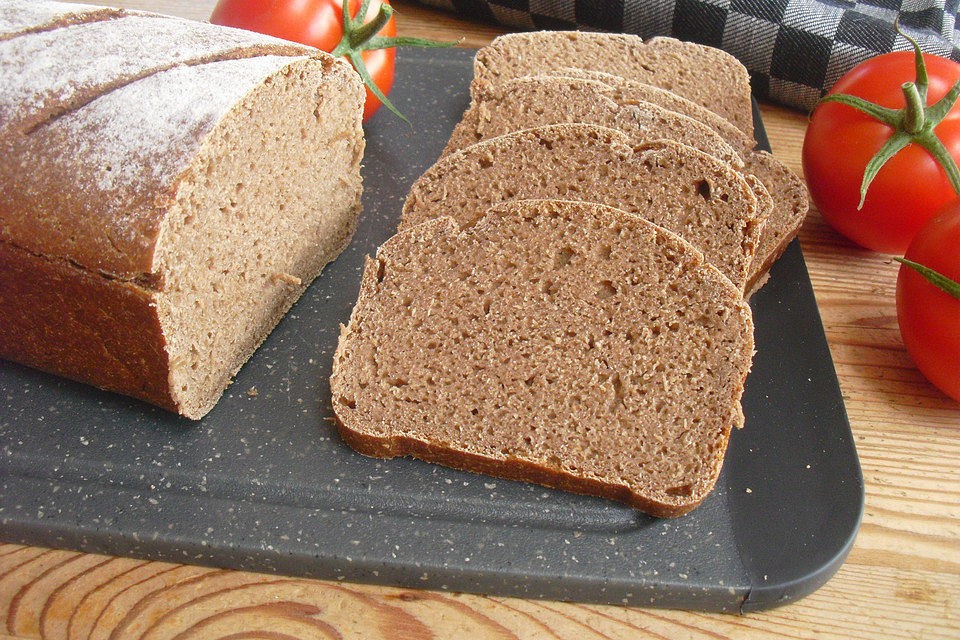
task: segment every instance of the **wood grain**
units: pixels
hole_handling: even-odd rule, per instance
[[[536,601],[325,582],[8,545],[1,545],[0,610],[6,618],[1,630],[15,637],[82,640],[189,638],[365,638],[416,639],[433,638],[524,639],[685,638],[698,639],[770,637],[803,638],[956,638],[957,571],[930,571],[850,561],[827,586],[796,604],[773,611],[737,616]]]
[[[289,639],[294,638],[355,638],[587,639],[857,638],[960,639],[960,408],[925,381],[904,351],[896,323],[894,295],[897,266],[887,257],[858,249],[835,234],[813,210],[800,236],[862,461],[867,497],[863,526],[847,563],[826,586],[799,602],[776,610],[736,616],[535,601],[313,581],[0,544],[0,638],[92,639],[175,638]],[[501,30],[467,22],[406,2],[397,2],[401,34],[442,39],[463,38],[467,46],[481,46]],[[806,115],[766,104],[761,108],[775,155],[798,173]],[[209,0],[127,0],[116,5],[155,10],[197,19],[206,19],[213,5]]]

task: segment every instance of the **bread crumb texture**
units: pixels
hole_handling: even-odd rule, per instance
[[[533,198],[577,200],[615,206],[671,230],[693,244],[742,291],[763,226],[755,193],[742,175],[726,163],[686,145],[664,140],[635,145],[622,133],[609,128],[583,124],[557,124],[519,131],[486,140],[444,157],[415,182],[404,205],[401,230],[430,218],[449,215],[464,225],[480,217],[487,208],[501,202]]]
[[[733,123],[748,136],[752,137],[752,109],[748,71],[736,58],[720,49],[660,36],[645,42],[636,35],[567,31],[539,31],[503,35],[478,51],[474,65],[474,89],[487,85],[497,84],[515,77],[532,75],[572,67],[609,73],[669,90],[709,109]]]
[[[360,164],[364,144],[357,115],[363,94],[350,82],[344,91],[344,78],[327,73],[325,66],[303,58],[289,63],[280,74],[269,75],[261,89],[240,102],[206,142],[189,169],[190,180],[183,180],[161,230],[155,262],[165,281],[157,302],[171,359],[171,386],[179,405],[190,415],[206,411],[265,337],[323,267],[343,250],[354,232],[360,208]],[[274,168],[264,172],[266,158]]]
[[[751,314],[739,291],[688,243],[668,231],[617,209],[579,202],[530,200],[503,204],[462,229],[446,217],[412,227],[386,242],[365,268],[358,302],[340,338],[331,381],[334,407],[345,440],[364,454],[386,457],[408,454],[456,467],[613,498],[659,516],[678,516],[699,504],[715,484],[732,426],[742,420],[738,405],[753,351]]]
[[[545,125],[568,123],[585,123],[609,127],[622,132],[635,144],[658,139],[670,139],[698,149],[725,161],[740,170],[744,163],[739,153],[711,128],[695,119],[647,101],[633,100],[629,105],[618,101],[619,95],[615,89],[599,81],[588,79],[546,76],[516,78],[476,93],[469,108],[453,132],[444,153],[449,153],[486,139],[514,131]]]
[[[601,82],[610,89],[604,94],[620,106],[640,105],[651,103],[694,119],[718,135],[740,154],[743,160],[742,172],[758,177],[773,202],[766,205],[768,212],[764,217],[764,227],[748,277],[747,290],[756,290],[758,282],[796,236],[808,212],[809,206],[806,186],[799,177],[767,152],[755,150],[756,142],[752,137],[721,116],[702,106],[666,90],[608,73],[569,68],[545,71],[547,76]],[[477,127],[475,109],[471,106],[459,128],[469,129]],[[501,83],[501,92],[516,83],[529,82],[535,78],[523,77]],[[485,95],[498,93],[497,89],[482,89],[477,87],[475,102]],[[708,147],[676,138],[713,155],[723,157]],[[461,145],[456,131],[449,147]]]
[[[609,87],[614,93],[613,99],[620,104],[632,104],[638,102],[649,102],[669,110],[685,115],[705,124],[715,131],[734,148],[743,151],[751,151],[756,145],[756,141],[730,121],[705,107],[666,89],[644,82],[640,82],[607,72],[566,67],[548,70],[543,74],[548,76],[587,79],[601,82]]]

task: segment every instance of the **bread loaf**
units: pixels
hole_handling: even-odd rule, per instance
[[[634,35],[565,31],[539,31],[503,35],[478,51],[474,65],[473,92],[518,76],[538,75],[548,71],[572,67],[605,72],[666,89],[705,107],[730,121],[751,139],[753,128],[749,76],[744,66],[731,55],[719,49],[663,37],[654,38],[646,42]]]
[[[142,53],[137,60],[116,63],[128,50],[122,38],[109,38],[74,53],[88,56],[89,74],[18,78],[16,69],[38,64],[34,61],[3,59],[2,86],[34,87],[23,108],[3,106],[16,117],[0,138],[0,356],[152,402],[195,419],[211,409],[231,378],[319,271],[345,247],[355,227],[360,206],[361,115],[365,89],[350,66],[318,51],[296,46],[283,55],[273,39],[264,38],[258,52],[255,36],[217,28],[158,17],[136,17]],[[101,24],[94,18],[72,26],[25,32],[1,43],[24,51],[32,50],[31,39],[47,41],[77,28],[106,34],[135,18],[114,16]],[[179,33],[180,26],[191,32],[173,41],[156,34]],[[85,63],[63,61],[65,67],[77,70]],[[198,33],[205,34],[191,46],[180,47]],[[66,7],[77,17],[89,10]],[[238,44],[247,53],[235,57]]]
[[[365,267],[357,303],[347,326],[342,329],[330,381],[340,434],[358,452],[379,457],[410,455],[449,466],[611,498],[658,516],[678,516],[699,505],[717,480],[732,425],[740,425],[739,401],[753,351],[751,315],[738,289],[688,243],[668,231],[622,211],[583,202],[529,201],[503,204],[461,229],[448,217],[408,228],[386,242]]]
[[[635,145],[621,132],[593,125],[561,124],[525,130],[486,140],[442,158],[415,182],[403,207],[401,230],[429,219],[449,215],[462,225],[469,225],[491,206],[504,201],[533,198],[558,198],[586,201],[615,206],[674,231],[706,254],[707,258],[742,291],[762,228],[756,194],[741,174],[722,161],[692,148],[668,140]]]

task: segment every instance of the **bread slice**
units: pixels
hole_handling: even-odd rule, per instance
[[[477,53],[474,65],[474,91],[485,85],[494,85],[514,77],[536,75],[552,70],[572,67],[605,72],[668,89],[724,117],[751,138],[753,129],[749,76],[744,66],[733,56],[719,49],[663,37],[654,38],[645,42],[635,35],[564,31],[541,31],[501,35]]]
[[[745,163],[744,171],[757,177],[774,200],[771,212],[767,217],[749,278],[748,290],[752,289],[756,283],[782,254],[792,239],[796,237],[809,210],[809,201],[806,187],[801,178],[767,152],[755,150],[755,140],[715,113],[673,93],[647,84],[632,81],[608,73],[567,68],[548,72],[551,77],[565,77],[595,80],[607,85],[613,90],[607,97],[622,105],[653,103],[666,109],[681,113],[706,125],[740,153]]]
[[[807,188],[802,179],[766,151],[753,151],[745,156],[745,171],[757,177],[773,198],[771,213],[768,217],[759,241],[755,258],[750,270],[748,290],[752,289],[784,252],[790,243],[798,234],[809,211],[809,200]]]
[[[724,162],[690,147],[666,140],[635,145],[622,133],[608,128],[582,124],[563,124],[539,127],[492,138],[442,158],[415,182],[403,207],[401,230],[429,219],[449,215],[465,226],[480,217],[489,207],[503,201],[534,198],[558,198],[593,202],[618,207],[676,232],[702,251],[742,292],[762,228],[756,194],[741,174]]]
[[[657,516],[679,516],[697,506],[716,483],[732,426],[740,422],[739,401],[753,353],[751,312],[737,289],[694,248],[676,235],[623,211],[581,202],[527,201],[501,205],[463,229],[446,217],[407,229],[386,242],[365,267],[358,300],[347,326],[342,328],[331,379],[333,406],[342,438],[360,453],[380,457],[408,455],[450,466],[614,499]]]
[[[724,117],[672,91],[658,87],[648,83],[628,79],[621,76],[600,71],[568,67],[546,71],[540,75],[551,77],[563,77],[590,80],[603,83],[612,91],[611,98],[619,104],[653,103],[664,108],[690,117],[706,125],[718,134],[731,146],[741,152],[748,152],[756,146],[756,141]]]
[[[454,130],[442,156],[488,138],[523,129],[546,125],[568,123],[585,123],[609,127],[623,132],[634,142],[656,139],[669,139],[691,146],[723,160],[738,169],[743,167],[742,155],[707,126],[689,117],[648,102],[624,105],[617,102],[617,92],[606,84],[592,80],[563,77],[534,76],[516,78],[476,92],[468,109]]]
[[[363,87],[350,65],[314,50],[309,57],[265,56],[170,68],[121,86],[24,134],[0,137],[0,191],[5,199],[0,211],[0,357],[137,397],[196,419],[208,412],[238,370],[321,269],[345,247],[355,228],[360,207]]]

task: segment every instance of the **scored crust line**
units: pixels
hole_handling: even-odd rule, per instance
[[[140,12],[133,12],[122,9],[105,7],[85,13],[69,15],[40,24],[5,33],[0,33],[0,41],[7,41],[22,36],[52,31],[76,25],[104,22],[132,15],[138,15],[147,16],[152,14]]]
[[[295,45],[284,45],[264,44],[246,46],[201,57],[160,66],[111,82],[101,85],[88,93],[80,92],[76,99],[71,100],[50,112],[35,122],[28,121],[5,134],[14,134],[29,135],[39,128],[83,107],[103,96],[141,80],[176,68],[199,66],[233,60],[239,60],[270,56],[288,57],[293,58],[302,57],[323,58],[306,48]]]

